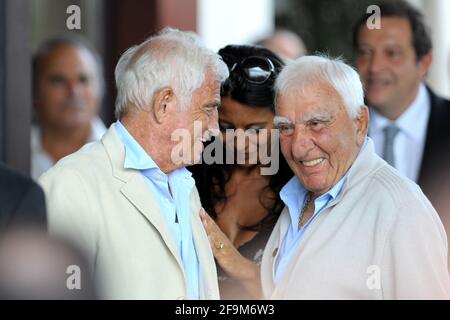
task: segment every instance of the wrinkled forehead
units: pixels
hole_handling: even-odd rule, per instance
[[[329,83],[318,83],[314,84],[309,84],[301,88],[297,88],[293,87],[286,92],[277,94],[276,105],[277,114],[308,113],[308,114],[315,113],[336,113],[343,109],[344,104],[342,99],[336,90]]]

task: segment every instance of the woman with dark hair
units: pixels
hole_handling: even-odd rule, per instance
[[[276,221],[284,205],[279,196],[279,192],[293,175],[278,149],[278,135],[272,136],[273,120],[275,113],[274,101],[275,97],[273,86],[276,78],[284,65],[281,59],[272,52],[259,46],[230,45],[218,51],[229,69],[230,75],[221,87],[221,106],[219,110],[219,124],[221,133],[212,143],[219,143],[224,154],[232,153],[231,163],[206,165],[202,164],[191,167],[205,212],[200,214],[205,226],[218,267],[219,286],[222,299],[254,299],[260,296],[259,268],[264,248]],[[271,161],[269,166],[279,169],[267,175],[263,169],[268,169],[267,161],[262,161],[260,154],[272,150],[268,155]]]

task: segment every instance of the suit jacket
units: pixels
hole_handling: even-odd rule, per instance
[[[90,143],[75,153],[61,160],[51,169],[41,176],[40,180],[47,197],[50,232],[68,238],[77,244],[84,250],[100,286],[99,291],[102,298],[123,299],[184,299],[187,295],[185,273],[175,242],[154,197],[146,183],[145,178],[138,170],[124,169],[125,149],[112,125],[100,141]],[[207,236],[198,215],[201,206],[198,194],[195,188],[191,195],[191,220],[193,236],[200,267],[200,299],[219,299],[216,269],[214,260]]]
[[[438,212],[444,224],[448,235],[450,232],[450,203],[448,199],[448,195],[450,190],[450,101],[436,95],[427,87],[430,98],[431,107],[424,151],[418,182],[422,189]],[[449,273],[450,271],[450,255],[449,257]]]
[[[427,196],[431,196],[434,181],[434,176],[439,173],[435,172],[443,168],[438,167],[442,160],[442,155],[450,149],[450,101],[436,95],[431,89],[427,87],[430,98],[430,103],[431,107],[426,136],[425,145],[419,176],[418,183],[422,188],[424,192]]]
[[[46,207],[44,194],[41,187],[29,178],[24,176],[19,173],[14,171],[0,163],[0,230],[12,226],[13,224],[26,223],[37,223],[43,226],[46,224]]]
[[[447,238],[441,222],[435,210],[416,184],[403,177],[393,168],[375,154],[373,143],[370,139],[349,170],[347,178],[340,193],[309,225],[278,283],[274,283],[274,272],[280,246],[290,226],[291,220],[287,208],[282,212],[265,249],[261,269],[262,287],[266,298],[276,299],[450,299],[450,280],[447,268]]]

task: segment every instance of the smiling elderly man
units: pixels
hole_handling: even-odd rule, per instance
[[[203,149],[202,141],[213,131],[218,130],[218,107],[220,103],[220,85],[228,76],[227,67],[217,54],[203,46],[194,34],[171,29],[167,29],[142,43],[127,50],[119,60],[115,72],[118,94],[116,102],[116,116],[119,120],[111,126],[100,142],[93,143],[60,161],[39,179],[46,193],[49,213],[49,228],[51,232],[74,240],[86,251],[90,264],[100,282],[100,293],[103,298],[136,299],[215,299],[219,298],[216,270],[209,242],[198,215],[201,205],[192,176],[184,167],[200,160]],[[172,151],[179,143],[172,139],[173,131],[181,129],[189,133],[186,162],[173,161]]]
[[[266,298],[279,299],[419,299],[448,298],[450,293],[450,281],[447,269],[447,241],[445,232],[436,212],[416,184],[404,177],[375,154],[373,143],[367,136],[369,114],[363,100],[363,89],[357,73],[343,62],[323,57],[306,56],[298,59],[285,67],[276,82],[277,94],[277,116],[274,121],[280,131],[281,149],[295,175],[282,189],[281,196],[286,205],[276,225],[265,250],[261,269],[263,290]]]

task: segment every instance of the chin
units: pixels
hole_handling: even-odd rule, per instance
[[[377,93],[375,94],[367,94],[366,96],[367,102],[368,100],[369,105],[373,106],[377,106],[384,105],[386,102],[387,98],[386,98],[385,94]]]
[[[300,179],[300,180],[305,188],[310,191],[316,194],[322,194],[329,190],[330,189],[326,184],[324,181],[314,181],[310,179],[304,180]]]

